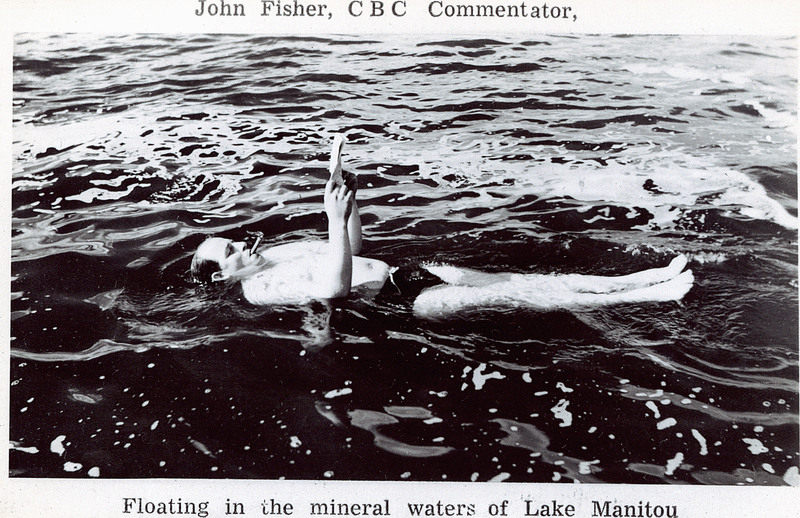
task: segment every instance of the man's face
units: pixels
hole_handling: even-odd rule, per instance
[[[220,266],[220,271],[215,273],[212,277],[213,280],[222,280],[230,277],[240,270],[255,263],[258,256],[252,256],[249,250],[245,250],[245,242],[235,242],[229,239],[219,238],[210,238],[201,244],[196,251],[196,255],[199,259],[212,261],[216,263]]]

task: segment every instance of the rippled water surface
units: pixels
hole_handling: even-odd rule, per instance
[[[282,38],[235,36],[123,36],[18,34],[14,52],[10,470],[17,477],[231,477],[313,479],[574,481],[776,485],[798,481],[798,344],[796,104],[797,40],[774,38],[546,36],[479,39],[376,37]],[[235,288],[225,292],[197,287],[186,275],[194,248],[211,234],[237,239],[261,230],[271,245],[326,236],[321,203],[330,143],[335,132],[346,132],[345,167],[358,174],[366,254],[398,267],[394,282],[378,294],[304,306],[250,306]],[[495,271],[613,275],[664,265],[678,253],[687,254],[697,282],[682,302],[648,303],[582,311],[487,310],[444,321],[423,321],[410,312],[415,294],[435,282],[419,267],[427,261]]]

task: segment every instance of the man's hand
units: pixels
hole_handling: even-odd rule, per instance
[[[352,210],[354,196],[354,192],[349,189],[347,185],[337,185],[331,180],[326,183],[324,198],[324,207],[330,221],[345,224]]]
[[[352,191],[353,195],[355,196],[358,190],[358,177],[354,173],[343,171],[342,174],[344,183],[349,190]]]

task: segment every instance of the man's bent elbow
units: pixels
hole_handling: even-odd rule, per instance
[[[346,298],[350,293],[350,286],[342,283],[337,283],[335,284],[331,284],[327,286],[320,286],[320,288],[316,295],[316,298],[325,299]]]
[[[342,298],[347,297],[350,293],[350,287],[348,286],[341,286],[332,291],[332,295],[326,298]]]

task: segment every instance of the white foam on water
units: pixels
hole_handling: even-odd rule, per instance
[[[588,210],[591,206],[612,205],[630,208],[627,218],[634,217],[644,208],[654,217],[647,223],[646,227],[670,228],[689,211],[701,209],[717,209],[735,217],[771,221],[790,229],[798,229],[798,219],[790,214],[780,203],[769,196],[763,186],[743,172],[716,164],[710,158],[692,156],[680,149],[666,151],[653,151],[624,163],[612,162],[603,167],[581,166],[571,167],[566,175],[565,168],[532,164],[522,161],[515,163],[487,161],[474,169],[467,164],[470,160],[468,153],[452,153],[452,157],[432,156],[433,163],[421,164],[420,175],[455,189],[488,182],[498,183],[509,182],[514,192],[525,192],[546,200],[574,200],[588,204],[580,210]],[[479,206],[488,207],[505,202],[486,195],[481,189],[476,189],[478,198],[462,198],[453,202],[452,211]],[[588,224],[610,218],[606,208],[601,208],[598,212],[585,219]],[[501,148],[489,150],[488,156],[500,152]],[[489,142],[489,147],[498,146]],[[445,180],[454,177],[458,180]]]
[[[50,451],[57,454],[61,456],[65,453],[65,448],[62,442],[66,439],[66,435],[60,435],[52,441],[50,445]]]
[[[560,389],[562,392],[566,393],[570,393],[574,391],[574,389],[568,387],[562,382],[557,382],[556,387]]]
[[[674,426],[678,423],[677,422],[675,418],[669,417],[657,423],[657,429],[659,430],[663,430],[670,427]]]
[[[752,454],[756,455],[769,452],[769,449],[764,446],[762,442],[758,439],[752,438],[743,438],[742,441],[748,444],[748,448]]]
[[[694,253],[690,252],[686,254],[690,261],[702,264],[720,264],[726,261],[731,257],[728,254],[720,252],[696,252]]]
[[[553,413],[556,419],[563,421],[559,425],[559,427],[567,427],[571,426],[573,417],[571,412],[567,411],[566,409],[570,402],[562,398],[554,407],[550,409]]]
[[[767,107],[758,101],[754,100],[749,100],[744,103],[749,105],[761,114],[762,117],[767,121],[770,128],[779,128],[791,131],[796,135],[797,125],[797,118],[790,113],[778,111]],[[771,139],[768,135],[766,139],[771,140]]]
[[[786,472],[783,477],[782,477],[785,483],[791,486],[796,487],[800,486],[800,474],[797,466],[791,466]]]
[[[625,68],[637,75],[665,75],[683,82],[695,81],[699,84],[711,83],[714,84],[725,83],[739,85],[747,85],[752,79],[751,74],[744,72],[734,72],[721,67],[705,67],[701,68],[685,64],[676,65],[674,64],[658,64],[630,63],[625,65]]]
[[[341,389],[331,390],[325,394],[324,398],[330,399],[344,395],[349,395],[354,391],[350,388],[343,388]]]
[[[707,443],[706,439],[702,436],[698,430],[692,428],[691,432],[693,436],[698,442],[700,445],[700,455],[704,456],[708,454]]]
[[[80,201],[87,204],[93,204],[96,200],[107,201],[119,200],[127,197],[139,185],[131,185],[124,191],[110,191],[105,189],[95,188],[88,189],[79,194],[64,197],[66,200],[75,201]]]
[[[483,372],[487,366],[486,364],[482,363],[473,371],[472,380],[476,390],[481,390],[484,386],[487,380],[492,379],[505,379],[505,376],[501,373],[497,371],[492,372],[487,374],[483,374]]]
[[[39,451],[37,447],[24,447],[14,441],[10,441],[10,449],[26,453],[33,454],[37,454]]]
[[[682,463],[684,458],[684,453],[678,452],[674,457],[667,462],[665,469],[665,475],[669,476],[673,475],[674,471],[679,468]]]
[[[206,445],[201,442],[194,439],[189,439],[190,444],[196,449],[202,453],[212,458],[216,459],[216,457]],[[128,443],[125,447],[129,447],[130,443]]]

